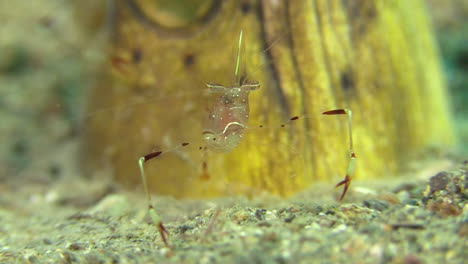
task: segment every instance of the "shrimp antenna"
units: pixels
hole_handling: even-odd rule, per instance
[[[349,148],[349,159],[346,173],[345,178],[336,185],[336,187],[343,185],[345,186],[339,200],[342,201],[350,185],[352,178],[354,177],[356,161],[356,156],[354,152],[353,146],[352,127],[352,111],[349,109],[335,109],[337,110],[332,110],[321,113],[327,115],[335,115],[346,114],[348,118],[348,126]]]
[[[241,51],[242,45],[243,34],[243,30],[241,30],[240,33],[239,37],[238,48],[236,60],[235,77],[237,78],[239,74],[240,62]]]

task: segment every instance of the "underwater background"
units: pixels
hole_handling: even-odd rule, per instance
[[[195,200],[177,200],[173,195],[155,196],[156,208],[169,232],[169,247],[165,246],[147,214],[147,206],[138,173],[135,180],[117,179],[111,172],[113,164],[101,161],[82,146],[89,143],[87,125],[94,122],[100,128],[113,128],[99,119],[101,114],[134,112],[141,102],[120,100],[117,106],[104,103],[111,96],[109,74],[125,74],[124,83],[152,81],[139,76],[137,67],[130,66],[126,60],[138,60],[139,54],[117,56],[121,42],[131,45],[134,39],[122,40],[112,35],[112,26],[119,18],[115,16],[119,1],[98,1],[38,0],[34,1],[0,1],[0,8],[0,225],[0,263],[332,263],[462,263],[466,257],[468,229],[468,98],[468,3],[462,0],[446,1],[427,0],[423,1],[429,15],[449,96],[450,118],[453,122],[455,142],[448,146],[436,144],[404,166],[405,170],[389,177],[357,178],[344,202],[336,201],[342,191],[332,188],[344,173],[345,156],[338,156],[337,175],[332,180],[297,188],[287,179],[271,192],[247,191],[244,196],[235,191],[226,197]],[[240,13],[256,8],[257,1],[239,1]],[[194,196],[211,192],[203,183],[201,187],[188,185],[187,189],[199,188]],[[138,137],[119,136],[122,141],[138,144]],[[91,98],[97,87],[103,88],[102,97]],[[345,141],[338,143],[320,143],[326,146],[347,146]],[[198,3],[211,1],[192,1],[185,3],[195,9]],[[342,84],[354,86],[346,76],[340,80]],[[162,98],[170,105],[178,95]],[[90,100],[103,104],[90,110]],[[196,57],[186,56],[184,62],[190,65]],[[270,151],[274,157],[288,151],[280,147],[278,153]],[[302,145],[293,140],[285,142],[291,146]],[[337,132],[330,132],[343,140],[347,137]],[[333,149],[329,152],[346,152],[347,148]],[[272,124],[280,124],[279,120],[266,118]],[[129,1],[145,6],[148,1]],[[133,155],[127,155],[132,162],[136,160]],[[218,38],[219,43],[232,43]],[[176,188],[166,194],[181,191]],[[158,146],[148,145],[149,151]],[[365,166],[372,167],[375,163],[369,162]],[[382,164],[394,162],[383,159]],[[233,58],[232,52],[225,57]],[[152,107],[158,108],[157,100]]]

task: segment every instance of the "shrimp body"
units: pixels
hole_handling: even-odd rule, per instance
[[[207,124],[208,130],[203,132],[205,142],[210,149],[220,152],[228,152],[236,148],[241,141],[244,129],[248,127],[247,126],[249,115],[249,104],[248,97],[250,92],[258,89],[259,85],[258,83],[253,83],[249,84],[244,84],[240,86],[227,87],[216,85],[208,84],[208,86],[213,93],[221,93],[213,107],[210,109]]]

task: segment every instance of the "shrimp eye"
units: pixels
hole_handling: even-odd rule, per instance
[[[204,133],[203,131],[204,140],[207,142],[212,141],[216,141],[217,138],[215,134],[214,133],[209,131],[205,131]]]

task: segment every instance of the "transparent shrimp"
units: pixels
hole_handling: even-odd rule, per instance
[[[247,124],[249,116],[249,102],[248,97],[250,92],[259,89],[259,82],[248,83],[243,77],[239,77],[240,59],[240,54],[242,43],[243,31],[240,31],[239,42],[235,72],[235,77],[238,84],[230,87],[227,87],[215,84],[207,84],[210,92],[220,94],[217,99],[216,102],[209,112],[208,122],[207,126],[211,129],[203,132],[205,142],[210,149],[220,152],[229,152],[239,145],[245,128],[247,128]]]
[[[199,147],[204,150],[209,149],[220,152],[228,152],[237,147],[241,140],[244,130],[246,129],[249,116],[249,108],[248,99],[249,93],[259,88],[259,83],[255,82],[247,82],[244,78],[239,76],[240,60],[240,54],[242,45],[243,33],[241,30],[239,37],[238,49],[236,62],[235,75],[237,84],[232,86],[224,86],[216,84],[207,84],[210,92],[219,94],[214,104],[209,112],[207,126],[208,130],[202,132],[206,147]],[[145,162],[166,153],[181,147],[189,146],[189,143],[181,143],[178,147],[165,151],[158,151],[150,153],[138,159],[138,163],[148,205],[148,210],[152,221],[157,227],[164,244],[169,247],[167,239],[168,231],[164,226],[152,203],[144,167]],[[206,162],[204,162],[203,169],[206,170]]]
[[[215,105],[210,111],[208,120],[209,126],[212,129],[203,132],[204,139],[208,147],[213,150],[220,152],[228,152],[232,150],[240,143],[244,130],[246,129],[249,116],[249,107],[248,96],[250,92],[258,89],[259,85],[258,83],[253,83],[249,84],[242,84],[239,86],[229,87],[225,87],[217,85],[208,84],[208,86],[213,93],[221,93]]]
[[[240,55],[243,34],[241,30],[239,38],[235,72],[236,84],[231,86],[225,86],[217,84],[207,84],[210,93],[217,94],[215,102],[209,110],[206,126],[208,129],[202,132],[202,134],[205,145],[198,149],[206,151],[207,149],[218,152],[229,152],[236,148],[240,143],[245,132],[248,128],[249,110],[249,93],[259,89],[259,83],[246,81],[245,77],[239,75]],[[163,154],[190,145],[188,141],[168,150],[152,152],[139,158],[138,162],[148,205],[148,212],[152,221],[157,227],[160,235],[165,245],[169,248],[169,244],[166,237],[169,234],[165,227],[152,202],[144,167],[146,162]],[[350,153],[347,171],[345,178],[335,186],[344,185],[344,189],[339,199],[342,200],[347,192],[354,174],[356,156],[353,149],[352,130],[351,124],[352,118],[352,111],[348,109],[338,109],[322,112],[326,115],[333,115],[346,114],[348,118],[349,152]],[[308,117],[293,116],[287,122],[280,125],[281,128],[293,122]],[[207,165],[204,160],[202,167],[206,176]],[[259,128],[266,128],[260,124]]]

